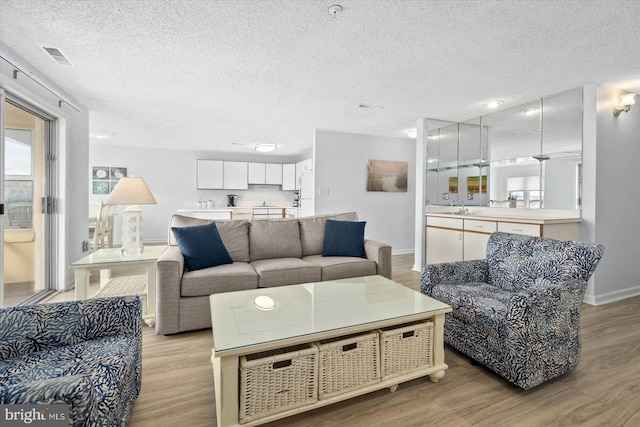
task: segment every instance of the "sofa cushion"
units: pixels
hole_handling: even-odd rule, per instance
[[[234,262],[249,262],[249,246],[248,221],[244,220],[217,220],[215,222],[222,240],[229,254]],[[168,243],[172,246],[176,246],[177,244],[174,234],[171,229],[173,227],[183,227],[209,224],[215,221],[204,219],[199,219],[175,214],[171,217],[170,223]]]
[[[321,255],[313,255],[302,258],[303,260],[321,266],[321,281],[334,280],[353,277],[375,275],[377,270],[376,262],[369,259],[357,257],[325,257]]]
[[[250,263],[258,274],[258,287],[267,287],[296,284],[313,282],[317,282],[321,280],[321,266],[303,260],[299,258],[275,258],[271,259],[256,260]]]
[[[253,261],[264,259],[279,258],[301,258],[302,254],[299,225],[297,219],[293,220],[254,220],[250,222],[249,230],[250,246],[250,260]]]
[[[367,257],[364,246],[364,233],[366,222],[327,220],[325,224],[325,236],[322,255],[325,256]]]
[[[235,262],[232,264],[227,264],[195,271],[185,272],[182,278],[181,285],[181,296],[188,297],[210,295],[216,293],[252,289],[258,288],[258,277],[254,269],[247,263]]]
[[[305,256],[322,254],[323,250],[325,234],[325,224],[328,219],[344,221],[358,221],[357,213],[353,212],[348,213],[308,217],[299,218],[299,223],[302,247],[302,255]]]
[[[204,225],[185,227],[172,227],[172,231],[185,260],[185,264],[188,270],[194,270],[226,264],[230,264],[233,262],[229,254],[226,249],[217,229],[216,224],[213,222]]]

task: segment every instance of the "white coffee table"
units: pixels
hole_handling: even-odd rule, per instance
[[[70,268],[74,269],[75,283],[75,300],[86,299],[88,295],[90,270],[100,270],[100,290],[98,294],[103,296],[114,295],[121,295],[123,290],[125,294],[137,294],[146,295],[146,309],[142,319],[152,328],[155,324],[155,284],[156,280],[155,269],[155,263],[167,247],[167,245],[145,246],[143,254],[133,257],[122,257],[119,248],[105,248],[97,250],[71,264]],[[111,269],[127,266],[134,266],[143,264],[146,268],[146,277],[121,277],[111,278]]]
[[[216,294],[210,296],[213,339],[213,352],[212,358],[216,399],[217,423],[218,427],[258,425],[293,415],[383,388],[394,388],[400,383],[428,375],[432,381],[437,382],[443,377],[448,366],[444,363],[444,314],[453,310],[449,306],[381,276],[370,276],[348,279]],[[433,322],[432,365],[426,368],[379,382],[359,389],[318,401],[312,404],[282,412],[239,425],[239,374],[240,358],[244,355],[358,333],[428,319]],[[260,304],[266,295],[276,303],[272,310],[260,310],[255,306]]]

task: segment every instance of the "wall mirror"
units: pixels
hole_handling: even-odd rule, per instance
[[[430,127],[427,136],[427,204],[449,206],[466,206],[571,209],[580,209],[580,173],[582,154],[582,87],[483,116],[461,123],[439,123],[437,127]]]

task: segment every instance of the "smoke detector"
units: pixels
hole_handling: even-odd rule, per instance
[[[333,5],[329,7],[328,11],[330,15],[334,18],[341,13],[342,9],[343,8],[339,5]]]

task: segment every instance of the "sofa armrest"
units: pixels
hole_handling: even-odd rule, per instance
[[[0,387],[0,403],[5,404],[68,404],[70,413],[70,424],[74,426],[82,426],[91,425],[99,421],[96,417],[96,401],[94,387],[88,376],[78,375],[66,376],[31,382],[23,382]]]
[[[391,246],[377,241],[365,239],[365,251],[368,259],[375,261],[377,265],[377,274],[385,277],[391,279],[392,271],[392,261]]]
[[[478,260],[472,260],[446,263],[423,265],[421,273],[420,286],[422,293],[430,296],[433,286],[437,284],[450,284],[452,285],[476,282],[488,282],[488,265],[486,259],[480,259]]]
[[[139,297],[131,295],[105,298],[94,298],[86,300],[12,307],[0,310],[0,359],[7,359],[37,351],[69,345],[104,337],[130,334],[141,338],[141,303]]]
[[[181,291],[181,282],[185,266],[184,257],[178,246],[169,246],[161,255],[156,263],[156,334],[171,334],[179,332],[178,322],[179,322],[179,303]]]

